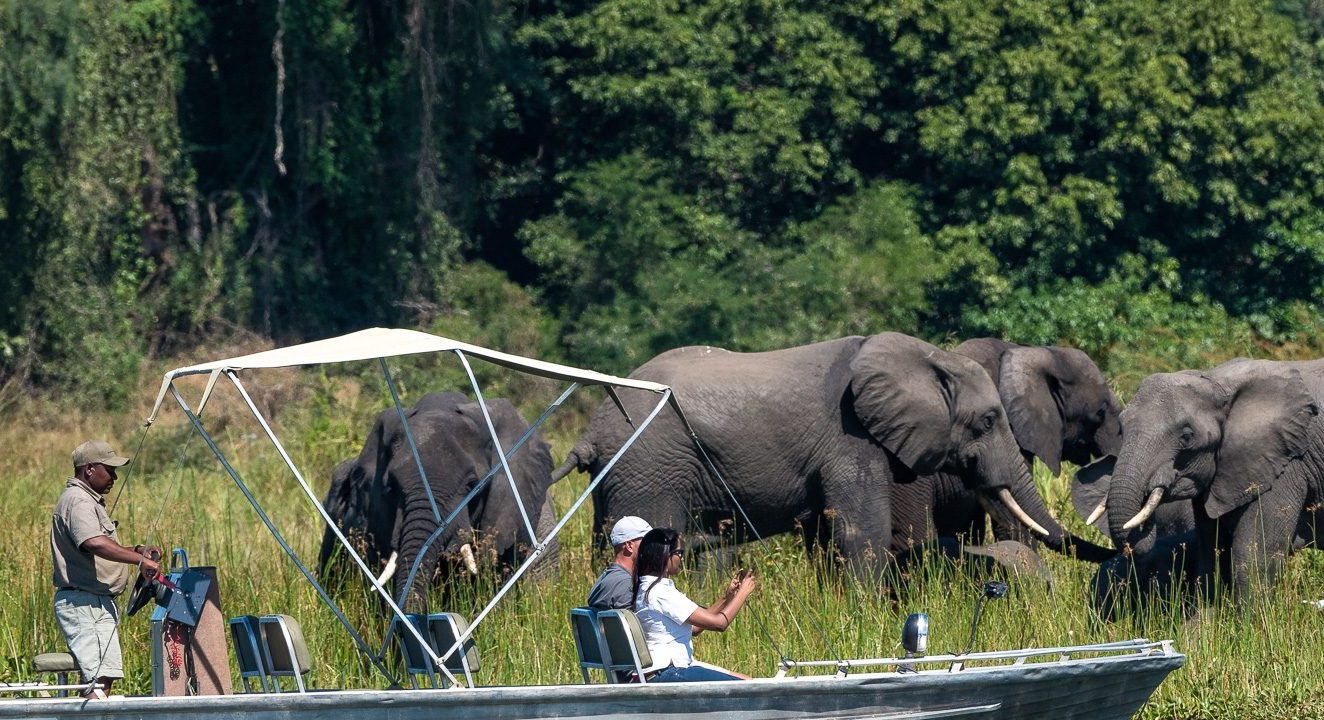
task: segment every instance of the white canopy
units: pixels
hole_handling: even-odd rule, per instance
[[[425,353],[457,351],[533,375],[591,385],[626,387],[660,393],[670,389],[664,384],[618,377],[487,349],[440,336],[414,330],[387,328],[372,328],[341,336],[247,355],[179,368],[166,373],[157,399],[147,422],[154,421],[171,383],[177,377],[200,374],[217,375],[223,371],[313,365],[366,360]]]

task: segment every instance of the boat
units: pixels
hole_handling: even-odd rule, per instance
[[[619,459],[662,411],[675,412],[684,423],[683,401],[667,386],[513,355],[414,330],[374,328],[334,338],[183,367],[167,372],[146,424],[150,426],[172,398],[286,554],[335,615],[362,652],[386,677],[395,679],[382,660],[385,651],[373,651],[267,515],[243,478],[201,420],[208,402],[221,378],[233,387],[358,570],[399,623],[402,642],[414,641],[446,681],[447,689],[343,689],[157,697],[129,697],[97,702],[74,698],[17,698],[0,701],[0,717],[246,718],[252,720],[311,718],[375,718],[401,720],[455,716],[468,720],[540,718],[621,718],[739,720],[758,718],[926,719],[931,718],[1129,718],[1145,704],[1164,678],[1186,661],[1170,641],[1134,640],[1104,644],[924,655],[928,618],[913,614],[905,629],[905,658],[781,659],[775,676],[742,682],[581,684],[475,687],[459,682],[447,664],[507,593],[543,555]],[[263,369],[374,361],[379,365],[417,461],[422,469],[387,358],[445,352],[456,356],[491,427],[483,392],[468,359],[476,358],[523,373],[569,383],[513,447],[501,448],[503,458],[443,520],[438,507],[436,538],[486,482],[500,482],[508,460],[572,394],[585,385],[602,388],[625,412],[616,392],[625,388],[653,393],[658,400],[646,417],[632,419],[634,434],[576,498],[545,537],[538,537],[525,514],[526,527],[535,539],[532,550],[448,648],[437,647],[401,607],[425,552],[419,552],[402,591],[394,597],[336,525],[239,378]],[[207,379],[202,395],[190,405],[178,380],[204,374]],[[992,598],[1007,591],[990,582],[985,596]],[[165,584],[185,583],[185,575],[175,572]]]

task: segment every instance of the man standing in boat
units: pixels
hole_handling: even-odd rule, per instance
[[[614,561],[599,577],[588,595],[587,604],[592,610],[629,609],[633,606],[633,572],[640,541],[652,528],[645,520],[636,516],[625,516],[616,522],[608,536],[614,551]]]
[[[131,547],[120,544],[115,524],[107,513],[104,498],[117,480],[117,469],[128,463],[130,459],[118,456],[106,441],[90,440],[78,446],[72,454],[74,471],[53,511],[51,537],[55,615],[71,653],[79,665],[84,682],[98,681],[100,687],[86,692],[85,696],[103,698],[114,680],[123,677],[123,663],[117,634],[118,614],[115,599],[126,587],[130,576],[127,565],[137,566],[143,574],[150,577],[158,571],[158,563],[151,558],[153,551],[159,558],[159,550],[141,545]]]

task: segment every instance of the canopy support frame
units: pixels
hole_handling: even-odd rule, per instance
[[[238,391],[247,406],[301,487],[306,497],[338,539],[340,543],[377,592],[387,603],[393,612],[420,643],[422,647],[438,664],[450,682],[455,683],[455,677],[447,671],[417,628],[408,619],[404,613],[374,575],[318,499],[254,402],[233,370],[226,370],[226,374]],[[364,644],[361,649],[370,653],[370,649]],[[380,662],[374,655],[374,662]],[[294,558],[291,551],[286,552]]]
[[[613,468],[617,461],[623,456],[672,398],[672,390],[668,387],[657,404],[607,464],[589,484],[548,534],[549,538],[556,537],[597,487]],[[541,556],[545,551],[546,545],[537,548],[518,568],[474,619],[469,626],[442,655],[442,663],[463,646],[480,623],[502,599],[522,576]]]
[[[482,492],[495,474],[498,466],[494,465],[456,506],[423,543],[412,564],[405,583],[397,599],[397,604],[403,607],[406,598],[414,583],[422,561],[431,545],[475,497]],[[578,383],[572,383],[540,416],[511,448],[508,455],[513,456],[545,421],[557,409],[576,391],[582,386]],[[385,653],[390,640],[387,636],[382,643],[381,655]]]
[[[393,684],[398,684],[398,680],[371,651],[362,637],[328,593],[304,564],[263,509],[239,474],[180,394],[172,381],[169,385],[169,391],[194,427],[240,491],[247,500],[278,544],[316,591],[322,600],[346,629],[361,651],[365,653],[376,668]]]

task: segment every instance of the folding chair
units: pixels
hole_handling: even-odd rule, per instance
[[[653,662],[636,615],[631,610],[601,610],[597,615],[604,640],[603,663],[607,671],[618,671],[633,672],[640,683],[647,683],[646,669],[650,668]]]
[[[594,669],[603,671],[607,683],[616,683],[616,674],[607,670],[604,658],[603,639],[596,612],[592,608],[580,607],[569,610],[569,618],[574,638],[578,661],[585,684],[590,684],[592,680],[588,671]]]
[[[281,692],[279,677],[293,677],[298,692],[307,692],[302,676],[311,670],[309,655],[303,633],[297,620],[291,616],[276,614],[259,617],[259,627],[266,670],[274,692]]]
[[[252,680],[256,678],[260,686],[262,692],[271,692],[269,681],[259,635],[259,617],[251,615],[233,617],[229,621],[229,629],[245,693],[253,693]]]

